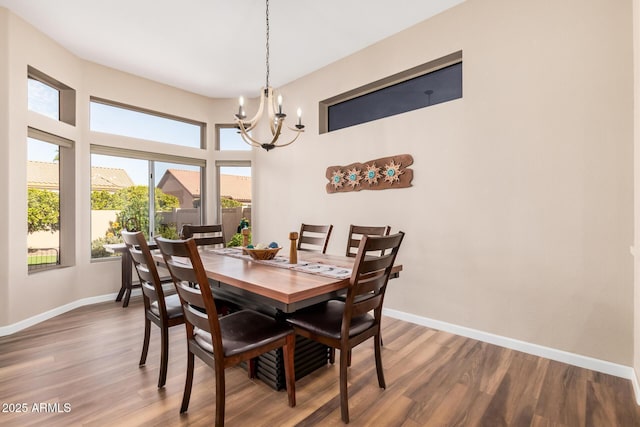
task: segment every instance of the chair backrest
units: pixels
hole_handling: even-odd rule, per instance
[[[390,226],[360,226],[351,224],[350,227],[346,251],[346,256],[351,257],[356,257],[362,236],[366,235],[371,236],[385,236],[389,235],[391,228]],[[385,252],[381,252],[382,255]]]
[[[164,294],[160,277],[154,260],[143,232],[134,232],[122,231],[121,234],[125,244],[130,253],[137,273],[139,278],[144,298],[144,302],[145,308],[149,309],[151,304],[157,301],[160,313],[166,314],[166,308]]]
[[[388,281],[399,249],[405,233],[401,231],[395,234],[387,236],[372,236],[364,235],[361,240],[350,281],[345,304],[345,310],[343,315],[342,332],[343,339],[348,339],[348,333],[352,318],[362,315],[373,310],[377,322],[381,320],[383,302]],[[378,256],[377,252],[384,253]]]
[[[297,247],[298,250],[315,251],[325,254],[333,226],[334,225],[312,225],[303,223],[301,225]]]
[[[222,346],[220,326],[215,302],[195,240],[191,238],[184,240],[171,240],[156,236],[156,242],[162,254],[179,296],[184,314],[188,340],[194,339],[194,326],[210,333],[212,337],[214,359],[224,361],[224,352]],[[192,287],[189,283],[199,285]]]
[[[221,224],[207,225],[194,225],[186,224],[182,226],[181,235],[182,239],[194,238],[197,246],[212,245],[212,246],[223,247],[225,246],[225,240],[223,231],[223,227]]]

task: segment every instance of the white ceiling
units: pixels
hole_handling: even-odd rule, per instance
[[[0,0],[0,7],[6,7],[81,58],[203,95],[214,97],[232,97],[254,93],[265,84],[265,0]],[[281,86],[456,5],[465,0],[270,0],[270,82],[273,87]]]

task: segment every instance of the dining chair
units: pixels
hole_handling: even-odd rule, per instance
[[[187,239],[193,237],[197,246],[206,246],[225,247],[225,241],[222,224],[204,225],[196,225],[186,224],[182,226],[180,239]]]
[[[151,322],[160,327],[161,343],[161,358],[158,388],[162,388],[166,382],[169,353],[169,328],[184,323],[184,318],[178,294],[165,295],[161,278],[143,232],[134,232],[122,231],[121,235],[133,261],[140,283],[143,297],[145,320],[145,328],[142,352],[139,363],[141,367],[145,365],[150,342]]]
[[[375,359],[378,383],[381,388],[386,388],[381,358],[380,327],[384,297],[387,285],[399,249],[405,233],[401,232],[387,236],[363,236],[357,254],[347,293],[346,301],[333,300],[295,312],[287,320],[294,328],[296,334],[317,341],[340,351],[340,374],[339,378],[342,422],[349,423],[347,380],[348,368],[348,356],[353,348],[370,338],[374,338]],[[379,251],[385,251],[382,256],[369,256]]]
[[[346,252],[346,257],[356,257],[360,242],[360,241],[364,235],[375,236],[385,236],[389,235],[391,228],[390,226],[363,226],[350,224]],[[331,349],[330,360],[333,364],[335,360],[335,350]],[[338,297],[338,299],[344,300],[345,296],[343,295]],[[385,252],[381,252],[377,255],[381,255]],[[381,338],[381,346],[383,342]],[[349,366],[350,364],[350,357],[349,359]]]
[[[249,361],[249,377],[255,377],[255,366],[252,360],[262,354],[281,347],[283,354],[286,386],[289,406],[295,406],[295,380],[294,365],[295,335],[290,325],[255,311],[244,309],[219,318],[214,298],[195,242],[192,238],[185,240],[170,240],[157,236],[156,241],[171,274],[180,299],[185,319],[187,342],[187,371],[184,392],[180,412],[186,412],[189,404],[194,374],[194,359],[196,355],[214,370],[216,385],[216,405],[215,426],[224,426],[225,402],[225,369],[237,365],[241,362]],[[185,282],[194,282],[200,285],[195,288],[190,286]]]
[[[322,252],[324,254],[326,251],[333,227],[333,225],[311,225],[302,223],[301,226],[297,246],[297,250]]]
[[[346,252],[346,257],[355,257],[357,253],[362,236],[366,235],[373,236],[385,236],[389,235],[391,228],[390,226],[360,226],[351,224],[349,231]]]

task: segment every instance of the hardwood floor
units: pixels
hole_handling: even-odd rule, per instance
[[[388,389],[382,391],[377,385],[372,344],[365,343],[355,349],[349,374],[350,426],[598,426],[640,426],[640,409],[636,406],[629,381],[400,321],[387,317],[383,322],[383,360]],[[159,358],[159,330],[153,327],[146,367],[138,368],[143,335],[143,316],[140,297],[132,299],[128,309],[114,303],[104,303],[77,309],[7,337],[0,337],[0,426],[72,426],[120,426],[213,425],[214,382],[212,370],[197,360],[189,413],[180,416],[179,409],[183,390],[186,361],[186,350],[183,327],[172,328],[167,384],[164,389],[157,389]],[[337,366],[328,365],[297,382],[297,407],[288,408],[286,392],[276,392],[258,380],[251,381],[240,367],[227,370],[226,422],[228,426],[290,426],[341,425]],[[16,413],[16,404],[26,404],[26,413]]]

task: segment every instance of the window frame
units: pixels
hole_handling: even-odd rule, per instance
[[[206,123],[178,116],[160,112],[145,108],[135,106],[103,98],[92,96],[90,96],[89,105],[89,109],[91,109],[91,103],[97,103],[112,107],[117,108],[170,120],[184,123],[200,127],[199,137],[200,143],[198,147],[148,139],[141,138],[136,136],[126,135],[121,135],[108,132],[91,130],[91,132],[99,132],[106,133],[113,135],[142,140],[146,140],[161,144],[173,145],[190,149],[201,149],[205,150],[207,147],[206,140],[207,128]]]
[[[59,97],[58,113],[59,113],[58,121],[74,126],[76,125],[76,91],[72,88],[31,66],[27,66],[27,78],[30,79],[36,80],[58,91]]]
[[[336,129],[329,130],[329,108],[335,105],[399,84],[418,77],[424,76],[449,66],[464,62],[461,50],[445,56],[384,78],[367,84],[332,97],[319,102],[319,133],[322,134],[336,131],[361,124],[370,122],[367,121]]]
[[[59,146],[59,183],[58,187],[59,195],[59,264],[31,270],[27,274],[32,274],[59,268],[73,266],[75,263],[75,239],[76,233],[75,226],[76,222],[75,173],[74,161],[75,155],[75,145],[74,141],[58,136],[33,127],[28,126],[27,138],[34,139]]]
[[[151,211],[155,206],[155,190],[156,186],[159,181],[154,175],[156,162],[181,164],[200,167],[200,194],[200,223],[202,223],[206,217],[206,201],[207,197],[206,186],[206,177],[207,171],[206,164],[206,160],[203,159],[138,150],[121,148],[96,144],[90,144],[90,156],[95,154],[107,156],[128,158],[140,160],[148,162],[148,175],[147,184],[149,191],[149,230],[147,230],[149,236],[154,237],[156,229],[155,225],[155,211]],[[90,256],[91,262],[102,262],[116,257],[96,257]],[[90,184],[90,192],[93,191]],[[91,239],[89,249],[91,250]],[[90,167],[93,167],[92,162]],[[91,204],[89,208],[91,211]]]

